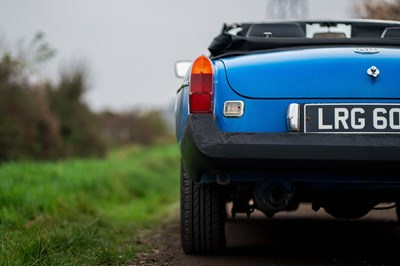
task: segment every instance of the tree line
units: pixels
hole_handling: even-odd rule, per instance
[[[117,120],[128,115],[119,113],[105,112],[98,114],[92,112],[82,98],[88,89],[87,79],[88,75],[84,65],[79,64],[64,68],[60,72],[60,76],[57,82],[52,81],[39,75],[41,66],[53,57],[55,52],[44,39],[44,35],[39,33],[26,45],[18,51],[7,48],[4,41],[0,41],[0,161],[5,161],[27,159],[57,159],[71,157],[82,157],[103,156],[110,145],[134,143],[150,144],[158,137],[167,133],[167,128],[158,111],[153,111],[138,115],[129,114],[130,120],[126,120],[129,125],[113,128],[117,131],[127,127],[141,130],[133,130],[135,134],[130,133],[128,138],[123,140],[110,138],[105,132],[109,129],[104,121],[105,116],[111,117]]]
[[[369,0],[360,2],[355,5],[355,11],[356,15],[363,18],[376,19],[399,20],[400,20],[400,0]]]

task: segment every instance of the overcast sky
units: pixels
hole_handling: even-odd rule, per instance
[[[174,76],[174,62],[178,60],[191,60],[204,53],[208,53],[207,48],[213,37],[219,33],[223,22],[258,21],[267,19],[267,0],[204,0],[200,1],[180,0],[25,0],[0,0],[0,34],[6,37],[8,43],[14,43],[20,39],[30,40],[38,31],[45,33],[46,39],[57,52],[48,69],[49,73],[57,73],[56,69],[63,63],[78,60],[84,60],[90,69],[90,89],[85,98],[92,109],[97,111],[105,109],[124,110],[141,107],[163,107],[173,103],[176,91],[181,81]],[[353,0],[308,0],[309,7],[308,18],[353,18],[352,9]]]

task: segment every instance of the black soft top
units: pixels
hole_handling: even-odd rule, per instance
[[[365,46],[369,47],[374,46],[393,46],[400,47],[400,22],[395,21],[375,20],[350,20],[320,21],[275,21],[254,23],[224,24],[221,34],[215,37],[209,47],[212,57],[220,57],[276,49],[285,49],[293,47],[314,46]]]

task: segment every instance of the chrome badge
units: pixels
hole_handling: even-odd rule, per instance
[[[371,66],[367,71],[367,74],[372,78],[376,78],[378,77],[380,73],[379,69],[375,66]]]
[[[354,51],[355,53],[364,54],[373,54],[381,52],[378,50],[380,49],[374,48],[355,48]]]

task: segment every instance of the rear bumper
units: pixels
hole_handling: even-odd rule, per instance
[[[184,134],[181,144],[181,152],[184,165],[191,177],[197,180],[201,179],[202,175],[207,172],[266,173],[274,173],[278,175],[303,176],[317,176],[324,180],[323,176],[355,175],[359,177],[366,176],[383,176],[387,175],[394,176],[393,171],[400,172],[400,135],[394,134],[373,134],[369,135],[343,134],[315,134],[293,133],[230,133],[222,132],[217,126],[213,116],[208,114],[189,115],[187,120]]]

